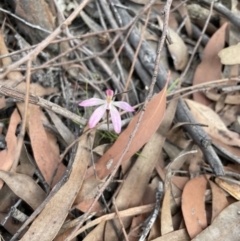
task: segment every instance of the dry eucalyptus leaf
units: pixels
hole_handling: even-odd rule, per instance
[[[240,141],[239,134],[231,131],[227,129],[227,128],[223,122],[220,118],[212,109],[208,107],[188,99],[184,99],[192,113],[195,118],[199,123],[207,125],[209,127],[203,127],[203,128],[208,134],[216,139],[217,139],[226,144],[232,146],[239,146],[240,148]]]
[[[232,204],[222,211],[216,218],[210,226],[201,232],[198,236],[191,240],[194,241],[201,241],[205,240],[218,241],[239,241],[239,235],[240,225],[239,218],[240,202],[237,202]]]
[[[188,233],[191,238],[193,238],[197,235],[202,232],[207,225],[207,222],[205,206],[205,193],[207,186],[207,181],[205,177],[204,176],[200,176],[192,179],[185,185],[182,195],[182,210],[184,219]]]
[[[211,222],[218,216],[220,212],[224,210],[228,205],[227,197],[226,196],[224,191],[217,185],[213,182],[209,180],[209,182],[212,192],[212,213]]]
[[[240,64],[240,43],[237,44],[232,46],[230,46],[221,50],[218,54],[221,60],[221,63],[227,65],[231,65]]]
[[[188,62],[188,51],[187,47],[181,37],[175,31],[170,28],[168,28],[168,32],[172,41],[172,43],[167,45],[172,58],[174,61],[174,66],[176,70],[183,70],[186,66]],[[161,28],[162,28],[163,24],[162,20],[159,18],[158,17],[158,21]]]
[[[34,209],[35,209],[42,203],[46,196],[46,194],[34,180],[30,177],[26,175],[22,174],[0,171],[0,177],[9,187],[16,195],[22,199],[27,203]]]
[[[162,205],[161,212],[161,234],[164,235],[170,233],[174,231],[172,218],[171,213],[171,192],[170,185],[167,185],[167,190],[166,188],[165,192]]]
[[[240,194],[239,189],[240,191],[240,186],[239,184],[230,182],[231,181],[224,180],[220,178],[216,178],[215,181],[220,187],[236,199],[239,200],[240,200]]]

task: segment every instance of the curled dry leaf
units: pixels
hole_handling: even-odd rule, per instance
[[[169,51],[174,62],[174,66],[176,70],[182,70],[186,67],[188,60],[188,51],[187,47],[180,36],[175,31],[170,28],[168,28],[168,32],[171,39],[172,43],[167,45]],[[162,19],[158,18],[158,22],[160,26],[161,30],[163,26],[163,24]]]
[[[27,175],[8,172],[2,171],[0,171],[0,177],[9,187],[16,195],[27,203],[35,210],[38,206],[42,203],[46,196],[46,194],[31,177],[27,176]]]
[[[225,41],[225,34],[227,26],[226,22],[221,28],[216,31],[216,32],[211,38],[205,48],[203,52],[203,56],[201,64],[199,65],[198,66],[195,72],[193,83],[195,85],[200,83],[207,82],[212,80],[216,80],[221,78],[222,66],[219,58],[217,55],[220,50],[224,47]],[[197,92],[193,93],[193,99],[198,102],[207,105],[211,103],[204,95],[203,93],[202,93]]]
[[[207,180],[204,176],[200,176],[192,179],[185,185],[182,195],[182,211],[185,223],[188,233],[191,238],[193,238],[200,233],[207,227],[207,221],[205,207],[205,193],[207,186]]]
[[[237,202],[232,204],[222,211],[216,218],[211,225],[202,232],[196,237],[191,241],[201,241],[205,240],[218,241],[239,241],[239,235],[240,225],[239,218],[240,202]]]
[[[169,29],[169,34],[171,38],[172,42],[171,44],[168,44],[168,48],[172,58],[174,62],[174,66],[176,70],[184,70],[187,64],[188,60],[188,51],[187,47],[180,36],[173,30]]]
[[[182,70],[186,67],[188,60],[188,51],[187,47],[181,37],[175,31],[170,28],[168,28],[168,32],[170,36],[172,43],[167,45],[168,48],[172,58],[174,62],[174,66],[176,70]],[[159,18],[158,17],[158,21],[161,28],[162,28],[163,24],[162,20]]]
[[[231,181],[224,180],[220,178],[216,178],[215,181],[220,187],[236,199],[239,200],[240,200],[240,194],[239,189],[240,191],[240,185],[236,183],[232,183]]]
[[[203,128],[208,134],[214,138],[219,140],[224,143],[231,146],[236,146],[240,147],[240,139],[239,134],[238,134],[227,129],[227,128],[223,122],[220,118],[212,109],[208,107],[188,99],[185,99],[185,103],[186,102],[194,117],[199,123],[207,125],[209,127],[203,127]]]
[[[219,51],[218,55],[221,60],[221,63],[225,65],[231,65],[240,64],[240,43],[238,43],[238,44],[230,46]]]

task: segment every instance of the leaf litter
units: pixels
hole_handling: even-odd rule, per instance
[[[215,13],[211,12],[211,1],[200,1],[194,5],[189,2],[173,1],[170,13],[166,10],[170,0],[153,4],[144,0],[124,2],[118,0],[108,1],[73,1],[58,0],[51,3],[43,1],[29,3],[32,10],[16,1],[0,6],[1,31],[0,38],[0,98],[1,116],[0,141],[0,215],[1,233],[4,240],[120,240],[167,240],[239,240],[238,226],[240,165],[239,110],[239,79],[237,67],[239,63],[239,37],[234,25],[239,21],[238,11],[232,0],[232,6],[223,5],[226,15],[222,16],[216,3],[214,7]],[[118,135],[114,132],[112,124],[108,126],[105,115],[96,128],[89,129],[85,124],[94,110],[77,107],[79,102],[92,98],[101,98],[107,89],[113,89],[115,101],[125,101],[135,108],[135,113],[121,113],[122,132]],[[213,146],[215,155],[221,160],[221,167],[225,172],[225,177],[217,177],[215,171],[211,169],[203,147]],[[162,50],[157,81],[153,89],[151,77],[156,76],[151,67],[155,60],[150,53],[159,51],[156,44],[162,34],[167,38]],[[186,103],[190,112],[183,115],[193,115],[191,121],[178,122],[174,115],[182,105],[180,93],[184,93]],[[164,185],[160,203],[157,207],[156,193],[159,182]],[[128,27],[120,24],[125,17],[131,20]],[[200,129],[208,134],[208,139],[201,139]],[[167,33],[164,26],[169,13],[170,19]],[[196,133],[188,133],[186,126],[192,126]],[[142,107],[145,99],[149,97],[146,107]],[[81,121],[73,120],[72,115],[78,116]],[[142,26],[149,20],[146,31]],[[171,71],[171,78],[167,78],[167,71]],[[41,9],[42,15],[37,14],[36,9]],[[140,38],[144,42],[137,48]],[[146,16],[150,10],[150,21]],[[148,96],[149,89],[155,90]],[[209,11],[203,10],[203,4]],[[164,8],[165,14],[159,14]],[[131,71],[132,63],[135,71]]]

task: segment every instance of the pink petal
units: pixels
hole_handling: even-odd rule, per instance
[[[88,106],[92,106],[101,105],[105,103],[107,101],[97,98],[91,98],[86,100],[85,100],[79,103],[79,106],[88,107]]]
[[[96,125],[100,120],[103,116],[106,111],[106,109],[105,105],[103,105],[99,107],[94,111],[89,120],[89,128],[94,128]]]
[[[115,101],[117,102],[113,102],[113,106],[114,105],[124,110],[129,112],[133,112],[134,110],[135,109],[126,102],[122,101]]]
[[[114,94],[113,90],[109,89],[107,89],[106,92],[107,97],[111,97],[112,98]]]
[[[121,131],[121,118],[119,113],[117,109],[113,106],[112,107],[110,110],[110,113],[114,129],[114,130],[116,133],[120,133]]]

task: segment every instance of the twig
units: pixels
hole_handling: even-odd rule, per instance
[[[22,22],[26,25],[32,28],[40,30],[46,33],[51,34],[52,32],[39,26],[40,25],[35,25],[30,23],[14,14],[2,8],[0,8],[0,11],[6,13],[11,16]]]
[[[136,215],[146,213],[150,211],[154,208],[154,204],[148,204],[150,205],[146,205],[138,207],[130,208],[126,210],[120,211],[119,212],[119,216],[122,218]],[[83,232],[92,227],[93,227],[102,222],[111,220],[117,218],[116,215],[116,213],[110,213],[112,214],[107,214],[98,218],[95,219],[86,224],[86,225],[77,231],[76,235],[78,235]],[[60,234],[67,230],[67,228],[72,228],[78,224],[84,217],[82,216],[68,223],[65,223],[59,233]]]
[[[125,86],[124,91],[126,92],[128,89],[129,85],[134,69],[135,64],[137,59],[138,54],[143,40],[144,36],[146,30],[150,15],[151,10],[151,6],[148,10],[147,14],[146,21],[142,30],[142,31],[141,35],[140,40],[135,53],[134,56],[131,66],[128,76]],[[122,100],[124,100],[124,97],[127,95],[125,94],[122,95]]]
[[[104,30],[107,30],[107,24],[105,22],[105,18],[103,16],[102,10],[100,6],[98,1],[96,1],[96,5],[99,13],[100,19],[101,24]],[[123,83],[125,82],[125,78],[123,70],[123,68],[118,57],[117,56],[116,63],[117,67],[120,74],[121,82]],[[107,38],[110,43],[112,42],[112,38],[109,33],[106,33]],[[114,47],[111,47],[111,51],[114,57],[115,55],[116,57],[116,51]]]
[[[128,241],[129,241],[125,228],[119,213],[118,207],[117,207],[115,198],[113,198],[113,203],[115,210],[117,216],[120,224],[122,228],[122,231],[124,235],[125,240]]]
[[[40,106],[40,107],[48,109],[69,119],[70,119],[75,122],[82,125],[86,125],[87,121],[87,120],[77,115],[58,105],[44,99],[35,95],[31,94],[30,93],[28,103],[34,104]],[[5,96],[9,96],[14,98],[15,99],[22,101],[25,99],[26,95],[26,93],[22,92],[12,88],[4,86],[5,85],[0,85],[0,93]]]
[[[197,43],[195,45],[190,58],[187,65],[184,70],[180,77],[180,82],[181,80],[181,83],[184,78],[190,67],[190,65],[191,65],[196,52],[201,42],[208,25],[213,11],[213,7],[214,3],[215,0],[212,0],[211,7],[210,5],[210,10],[206,21],[201,33],[200,37],[198,39]]]
[[[163,196],[163,186],[162,182],[159,182],[156,194],[156,202],[154,210],[151,216],[148,221],[146,226],[140,237],[139,241],[144,241],[146,238],[159,214],[161,201]]]
[[[150,0],[143,8],[143,9],[139,11],[139,12],[132,20],[134,24],[132,25],[124,39],[121,46],[120,47],[118,51],[117,56],[119,55],[123,48],[125,44],[126,43],[129,36],[135,25],[134,25],[136,22],[141,16],[144,12],[150,8],[155,1],[154,0]],[[118,17],[119,25],[122,26],[123,24],[121,18],[118,13],[112,2],[113,1],[109,1],[113,9]],[[113,62],[115,61],[115,57],[112,61]]]
[[[216,80],[211,81],[194,85],[195,86],[191,86],[184,88],[182,88],[173,92],[171,92],[168,94],[167,95],[168,97],[172,97],[176,94],[180,93],[180,94],[183,98],[185,95],[189,95],[195,92],[200,91],[207,91],[211,89],[216,89],[226,87],[226,84],[230,81],[236,81],[236,84],[240,82],[240,77],[234,77],[232,78],[228,78]]]
[[[221,2],[215,1],[213,8],[216,11],[221,14],[227,19],[239,30],[240,26],[240,17],[237,15],[231,12],[231,10],[230,10],[224,6]],[[195,2],[196,2],[204,7],[210,7],[212,0],[195,0]]]
[[[30,88],[31,70],[31,60],[29,60],[27,64],[26,83],[26,90],[24,102],[24,114],[22,119],[22,123],[20,132],[18,136],[17,144],[14,156],[13,165],[12,163],[11,171],[15,172],[18,164],[19,158],[21,152],[25,134],[26,129],[26,125],[28,113],[29,98]]]

